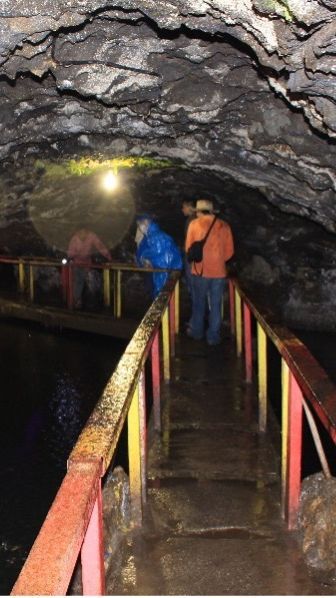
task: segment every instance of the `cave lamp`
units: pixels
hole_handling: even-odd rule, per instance
[[[109,171],[104,175],[103,180],[103,186],[106,191],[111,191],[115,190],[118,186],[118,178],[117,174],[112,171]]]

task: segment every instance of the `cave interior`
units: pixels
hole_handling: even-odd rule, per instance
[[[335,248],[335,137],[336,133],[335,90],[335,0],[306,1],[221,0],[121,1],[87,0],[60,1],[20,0],[0,3],[0,130],[0,202],[1,254],[9,255],[55,256],[64,253],[72,230],[82,225],[89,225],[103,238],[117,261],[133,261],[135,215],[145,211],[157,219],[159,225],[183,247],[184,221],[181,211],[182,200],[212,199],[233,230],[236,251],[229,270],[246,286],[268,300],[284,322],[297,327],[332,330],[336,325],[333,300],[336,287]],[[111,167],[119,173],[120,185],[111,195],[102,190],[100,176]]]

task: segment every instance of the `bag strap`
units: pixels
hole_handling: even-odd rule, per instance
[[[203,244],[205,245],[207,239],[211,231],[211,229],[212,229],[217,218],[217,216],[216,214],[208,230],[206,235],[203,239]]]
[[[203,248],[214,224],[217,218],[217,216],[216,214],[204,238],[202,239],[203,243]],[[202,272],[197,272],[197,269],[195,261],[194,263],[194,267],[198,276],[202,276],[203,272],[203,265],[201,271]]]

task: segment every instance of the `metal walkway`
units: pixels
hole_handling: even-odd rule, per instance
[[[236,358],[232,340],[226,339],[221,347],[211,348],[201,341],[193,341],[181,335],[176,347],[172,381],[164,390],[163,434],[149,439],[148,492],[144,526],[128,535],[121,570],[112,572],[107,580],[106,595],[332,595],[336,589],[312,576],[303,562],[296,534],[287,530],[280,514],[280,480],[276,452],[267,434],[258,434],[254,388],[243,383],[242,365]]]
[[[31,304],[24,301],[0,298],[0,316],[36,322],[48,327],[72,329],[90,333],[101,334],[127,340],[131,338],[135,332],[139,323],[136,319],[123,318],[123,319],[111,317],[111,313],[96,313],[84,311],[74,311],[64,308]]]

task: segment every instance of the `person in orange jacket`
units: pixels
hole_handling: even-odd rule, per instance
[[[192,314],[188,331],[188,335],[197,340],[202,339],[205,331],[205,321],[206,305],[208,300],[210,309],[206,334],[206,340],[209,345],[218,345],[221,340],[221,305],[227,273],[226,262],[234,255],[234,243],[231,229],[228,223],[216,217],[212,201],[201,199],[196,202],[196,219],[191,221],[188,227],[185,247],[186,253],[194,242],[202,240],[210,231],[203,248],[203,258],[201,262],[193,262],[191,270],[192,274]]]

